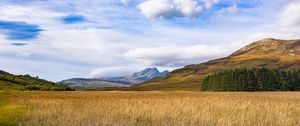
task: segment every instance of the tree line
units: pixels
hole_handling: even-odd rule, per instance
[[[244,69],[240,69],[226,70],[222,72],[216,73],[206,76],[203,80],[201,90],[206,91],[300,91],[300,70],[289,70],[289,71],[281,69],[258,68],[254,68],[250,69],[242,68]]]

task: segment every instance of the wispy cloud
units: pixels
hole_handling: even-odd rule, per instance
[[[157,47],[141,48],[133,50],[130,51],[125,54],[125,57],[129,60],[133,60],[149,66],[171,67],[180,67],[189,64],[202,62],[207,60],[207,59],[220,57],[224,55],[224,54],[228,54],[228,50],[223,47],[213,46],[197,45],[193,45],[195,46],[181,47],[183,46],[177,47]]]
[[[281,25],[288,26],[299,26],[300,24],[300,17],[299,12],[300,14],[300,7],[299,9],[300,3],[299,1],[294,1],[296,2],[292,2],[286,6],[284,10],[280,15],[280,21]]]

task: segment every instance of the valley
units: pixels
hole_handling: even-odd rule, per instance
[[[300,92],[290,92],[300,90],[298,82],[300,64],[300,40],[289,40],[265,39],[253,43],[231,54],[230,56],[198,64],[188,65],[182,68],[169,72],[160,72],[155,68],[148,68],[144,70],[127,76],[111,78],[74,78],[56,83],[28,75],[14,75],[4,71],[0,71],[0,125],[8,126],[13,125],[17,125],[70,126],[93,125],[115,126],[124,125],[163,126],[170,125],[174,126],[191,125],[220,126],[234,126],[238,125],[249,126],[263,126],[267,125],[278,126],[291,126],[300,125],[300,110],[298,106],[300,105]],[[73,91],[75,90],[87,90],[85,91]],[[237,92],[239,91],[249,91],[247,92]]]
[[[300,0],[0,0],[0,126],[300,126],[300,4]]]

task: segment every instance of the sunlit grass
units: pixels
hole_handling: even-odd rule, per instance
[[[37,93],[18,92],[9,94],[9,100],[21,105],[28,106],[28,108],[23,116],[23,125],[61,126],[104,125],[115,125],[113,126],[126,125],[151,126],[155,125],[166,126],[200,125],[213,126],[265,126],[269,125],[276,126],[291,126],[300,125],[300,93],[292,92],[243,93],[234,92],[236,93],[190,92],[45,92]]]

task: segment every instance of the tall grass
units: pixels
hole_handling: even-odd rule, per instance
[[[285,93],[276,92],[272,93],[219,93],[181,92],[44,92],[42,93],[13,93],[8,96],[10,100],[23,105],[29,106],[23,117],[23,125],[64,126],[103,126],[107,125],[112,126],[164,126],[183,126],[188,125],[197,126],[201,125],[206,126],[293,126],[300,125],[300,93],[293,92]]]
[[[25,110],[24,106],[20,105],[21,104],[16,104],[15,101],[11,101],[5,97],[6,95],[7,97],[6,92],[1,92],[0,90],[0,126],[13,126],[18,124],[22,119],[22,114],[24,114]]]

